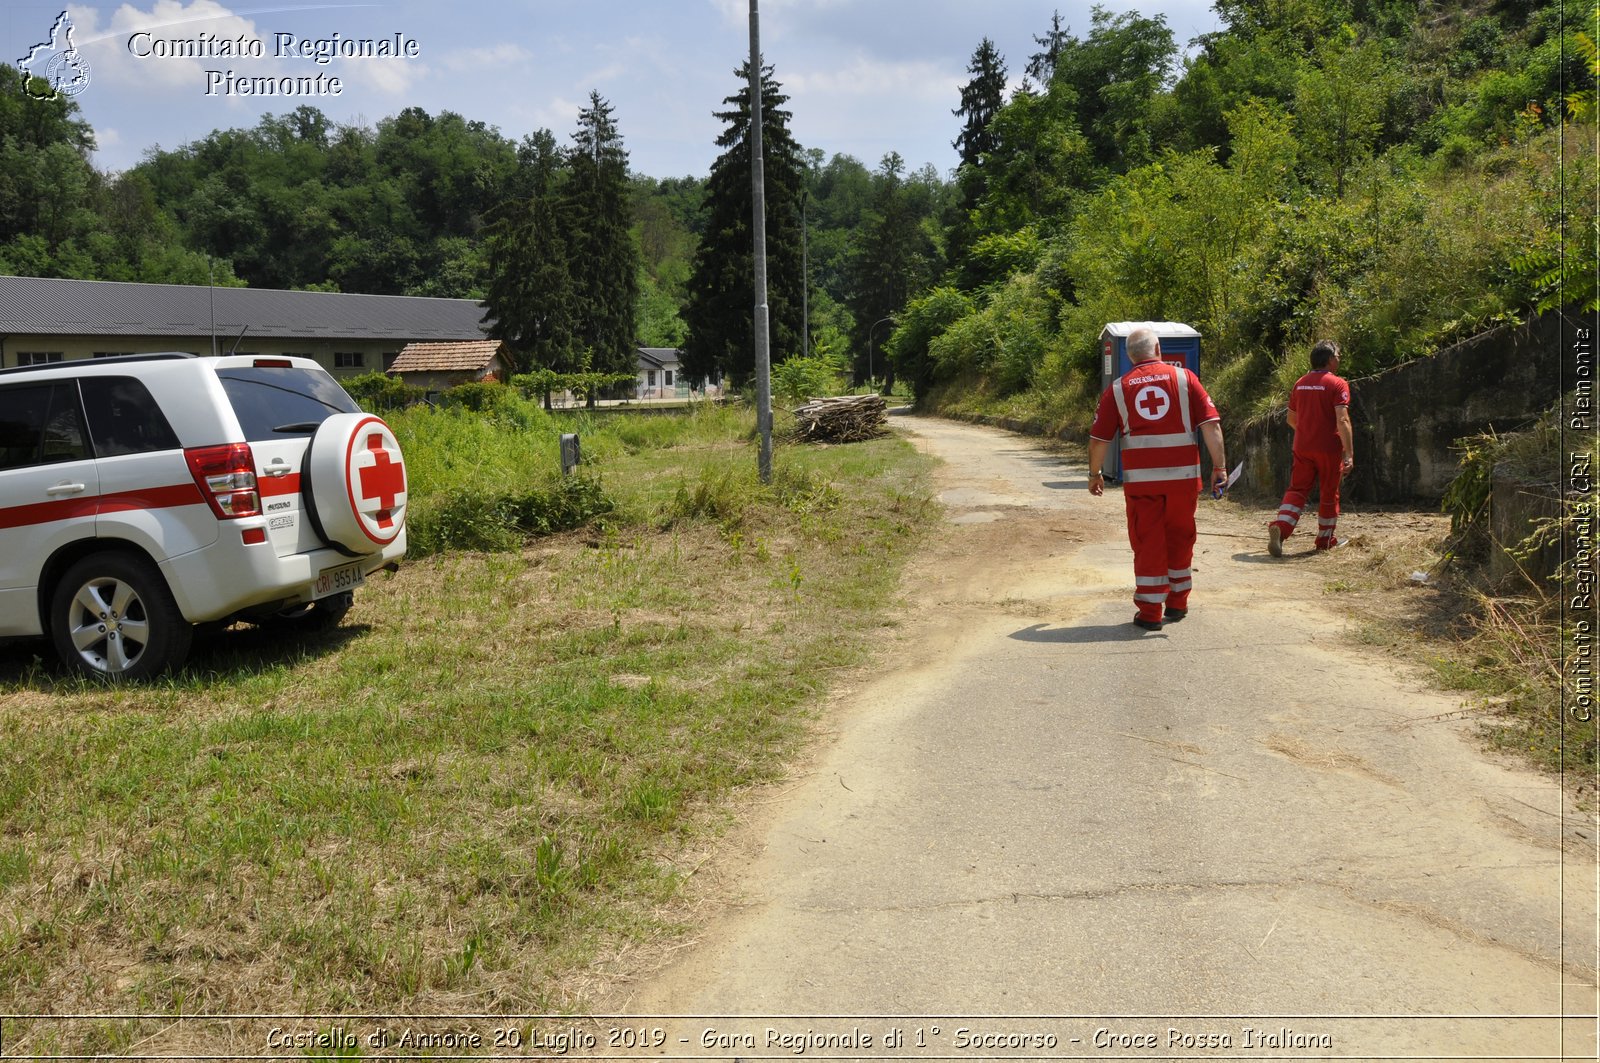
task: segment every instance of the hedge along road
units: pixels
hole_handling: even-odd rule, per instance
[[[723,1017],[674,1021],[671,1039],[747,1057],[783,1053],[764,1038],[865,1030],[874,1045],[837,1041],[831,1055],[1084,1056],[1280,1051],[1279,1056],[1595,1058],[1594,1021],[1554,1019],[1595,1014],[1595,854],[1592,827],[1552,781],[1490,759],[1475,742],[1461,703],[1352,641],[1322,595],[1328,558],[1267,558],[1262,511],[1203,501],[1190,617],[1151,635],[1130,625],[1132,572],[1118,491],[1090,497],[1083,465],[996,430],[909,416],[896,422],[943,462],[939,486],[952,526],[914,574],[902,635],[880,671],[829,709],[832,736],[800,779],[757,809],[702,878],[708,922],[667,968],[615,995],[617,1013]],[[895,1027],[907,1038],[900,1050],[882,1040]],[[1340,530],[1361,531],[1358,512]]]

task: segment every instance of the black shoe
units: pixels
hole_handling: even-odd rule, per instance
[[[1184,619],[1187,614],[1187,608],[1183,609],[1166,607],[1164,617],[1165,621],[1169,623],[1178,622]]]
[[[1158,620],[1149,620],[1137,615],[1133,620],[1133,624],[1145,630],[1152,631],[1160,631],[1162,627],[1162,622]]]
[[[1269,528],[1268,551],[1271,556],[1276,557],[1281,557],[1283,553],[1282,548],[1282,532],[1280,527],[1274,522]]]

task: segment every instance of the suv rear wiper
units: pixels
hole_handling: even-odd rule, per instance
[[[320,421],[303,421],[276,426],[271,430],[275,433],[289,433],[312,432],[322,425]]]

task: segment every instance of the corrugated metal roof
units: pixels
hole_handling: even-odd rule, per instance
[[[424,372],[478,371],[487,368],[503,347],[503,341],[491,340],[487,341],[449,343],[439,342],[414,342],[403,348],[389,369],[392,373]]]
[[[213,332],[213,296],[215,301],[215,331],[219,338],[236,337],[247,325],[249,337],[282,336],[313,339],[478,340],[484,336],[483,305],[472,300],[402,296],[390,296],[0,276],[0,333],[202,337]]]

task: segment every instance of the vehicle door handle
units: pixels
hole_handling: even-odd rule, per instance
[[[289,474],[291,470],[289,466],[280,459],[275,459],[274,462],[263,470],[265,475],[273,477],[281,477]]]
[[[46,489],[45,493],[50,496],[70,495],[80,493],[86,490],[86,485],[82,483],[63,482]]]

